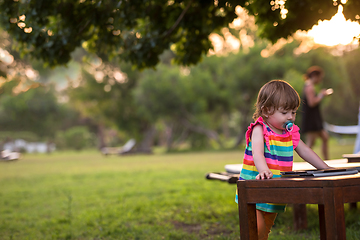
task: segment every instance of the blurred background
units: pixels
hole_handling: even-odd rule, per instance
[[[343,14],[343,4],[337,1],[327,5],[322,0],[319,5],[308,3],[307,9],[315,8],[317,12],[304,13],[304,9],[296,9],[286,1],[271,1],[268,10],[277,18],[258,14],[262,8],[254,4],[239,6],[233,1],[196,4],[192,1],[164,1],[168,4],[144,2],[144,7],[149,10],[141,15],[142,8],[134,11],[135,2],[111,1],[107,2],[82,0],[75,3],[55,1],[49,5],[38,1],[0,1],[2,12],[0,31],[0,140],[2,148],[16,148],[23,152],[47,152],[71,149],[81,150],[90,148],[121,147],[132,138],[137,142],[133,150],[139,152],[153,152],[154,148],[165,152],[207,149],[236,149],[243,143],[245,130],[251,120],[258,91],[265,82],[274,79],[287,80],[302,96],[305,69],[313,65],[321,66],[326,73],[320,88],[334,88],[334,93],[323,101],[321,108],[325,122],[336,125],[357,125],[360,99],[360,51],[358,47],[360,30],[358,15],[351,17],[356,21],[346,20]],[[162,40],[155,34],[164,31],[164,25],[168,30]],[[289,32],[284,32],[286,28],[287,24],[295,25]],[[297,125],[301,120],[301,111],[298,110]],[[294,22],[294,15],[303,17]],[[176,12],[170,13],[164,11],[172,8]],[[122,14],[127,12],[128,23]],[[210,13],[207,22],[203,19]],[[274,33],[273,29],[284,29]],[[155,14],[156,9],[163,14]]]

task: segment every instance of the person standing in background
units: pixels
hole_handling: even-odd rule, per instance
[[[360,154],[360,101],[359,103],[359,107],[358,122],[358,131],[355,144],[354,153],[355,154]]]
[[[323,98],[324,97],[332,94],[333,89],[321,89],[319,93],[316,93],[315,86],[321,82],[323,78],[324,74],[323,69],[317,66],[311,66],[307,71],[305,77],[305,82],[303,92],[302,116],[301,131],[305,135],[306,139],[305,141],[308,146],[312,148],[317,138],[320,137],[322,141],[322,148],[323,159],[329,159],[328,148],[328,142],[329,136],[326,130],[324,129],[322,115],[320,111],[320,104]]]

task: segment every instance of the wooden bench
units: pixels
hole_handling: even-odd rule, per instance
[[[347,159],[349,163],[356,162],[360,162],[360,153],[356,154],[344,154],[343,157]]]
[[[134,147],[136,143],[135,139],[130,139],[130,140],[126,142],[124,146],[120,147],[105,147],[101,149],[101,153],[106,156],[109,155],[122,155],[130,152]]]

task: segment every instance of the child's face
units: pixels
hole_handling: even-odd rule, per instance
[[[294,122],[295,121],[296,113],[297,109],[290,110],[288,109],[286,110],[282,108],[280,108],[276,110],[270,115],[269,114],[266,121],[270,126],[270,127],[275,130],[280,130],[277,132],[281,133],[284,129],[285,131],[284,124],[289,120]]]

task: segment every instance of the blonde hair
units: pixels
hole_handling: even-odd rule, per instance
[[[256,109],[253,115],[254,122],[260,116],[264,118],[266,114],[273,114],[274,111],[282,107],[285,110],[290,110],[297,109],[300,104],[300,98],[298,94],[294,88],[288,83],[282,80],[272,80],[264,85],[260,90],[258,95],[256,104],[255,105]]]

